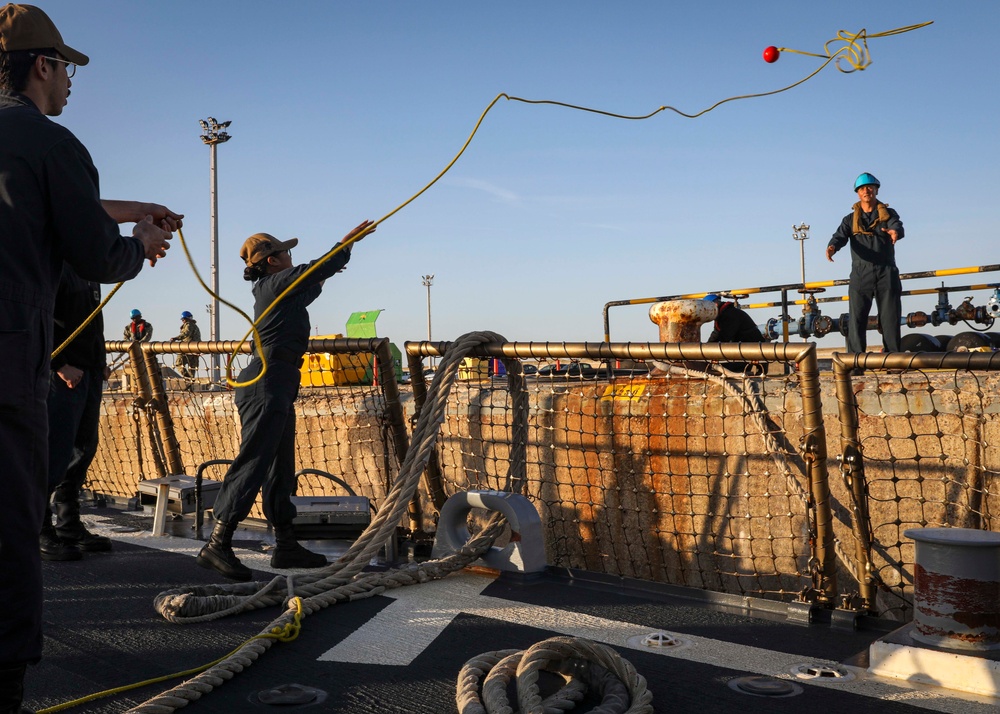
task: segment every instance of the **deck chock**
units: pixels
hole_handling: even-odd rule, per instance
[[[503,513],[511,530],[511,541],[503,547],[494,546],[482,556],[482,560],[487,566],[501,571],[526,574],[543,572],[547,567],[540,516],[534,506],[523,495],[505,492],[472,490],[455,494],[447,500],[441,510],[432,556],[436,558],[443,557],[459,549],[469,541],[470,535],[466,525],[467,517],[474,507]]]

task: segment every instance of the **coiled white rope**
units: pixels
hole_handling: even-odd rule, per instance
[[[582,700],[588,691],[593,691],[602,700],[598,706],[589,710],[593,714],[653,714],[652,693],[648,691],[645,680],[630,663],[609,647],[585,639],[560,636],[541,641],[524,651],[504,650],[484,653],[468,661],[460,672],[456,698],[459,714],[512,714],[515,710],[511,707],[507,694],[507,685],[513,676],[516,682],[518,713],[523,714],[557,714],[571,710]],[[538,680],[543,670],[564,676],[566,684],[551,696],[542,699]]]

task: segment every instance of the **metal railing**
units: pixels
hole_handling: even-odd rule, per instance
[[[608,363],[640,360],[669,362],[677,372],[668,379],[641,377],[582,378],[536,376],[528,380],[531,396],[527,471],[531,498],[542,513],[551,564],[731,592],[831,604],[837,596],[836,568],[826,461],[826,445],[814,344],[504,343],[479,347],[477,356],[551,361],[585,359]],[[445,422],[436,458],[429,463],[426,487],[435,509],[456,490],[493,488],[507,468],[509,397],[502,380],[490,378],[486,383],[473,380],[452,395],[456,403]],[[738,360],[796,364],[796,372],[788,377],[748,380],[703,372],[711,361]],[[416,414],[426,397],[421,358],[444,354],[448,343],[406,343]],[[704,406],[714,400],[723,411]]]
[[[903,534],[907,528],[956,526],[994,531],[1000,525],[991,514],[1000,513],[1000,455],[996,447],[1000,424],[995,397],[1000,379],[1000,353],[953,352],[949,353],[834,354],[832,359],[840,430],[840,466],[851,505],[855,573],[859,587],[857,608],[885,614],[894,613],[904,620],[912,609],[913,545]],[[863,376],[851,376],[858,368],[865,371]]]
[[[466,489],[500,489],[513,459],[524,459],[529,498],[542,514],[549,560],[553,566],[905,618],[912,609],[912,543],[902,534],[909,527],[954,526],[997,530],[1000,499],[1000,352],[832,355],[832,374],[821,378],[814,343],[715,344],[498,342],[477,347],[476,358],[525,371],[529,418],[526,436],[512,429],[513,394],[506,378],[484,367],[462,371],[451,392],[436,450],[409,514],[409,536],[423,538],[435,530],[437,514],[448,496]],[[297,403],[297,467],[326,472],[377,504],[389,493],[408,445],[407,423],[420,413],[429,391],[423,376],[426,357],[443,355],[450,342],[407,342],[410,390],[399,392],[386,339],[376,340],[316,340]],[[236,343],[107,343],[110,351],[129,351],[129,391],[111,390],[105,395],[100,450],[91,469],[89,487],[96,492],[130,499],[141,479],[197,470],[209,462],[234,458],[239,445],[239,425],[232,392],[204,380],[182,379],[158,365],[158,354],[232,352]],[[717,363],[749,362],[775,367],[753,377],[724,371]],[[340,355],[344,365],[374,363],[375,376],[332,372]],[[313,495],[326,495],[331,481],[303,475],[299,485]],[[594,369],[533,371],[573,361],[592,362]],[[842,478],[829,478],[828,455],[837,457]]]

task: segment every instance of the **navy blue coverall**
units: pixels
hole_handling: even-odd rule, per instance
[[[98,314],[52,361],[48,401],[49,443],[49,492],[54,494],[57,507],[56,531],[78,522],[79,492],[85,482],[89,467],[98,449],[100,413],[105,369],[107,364],[102,313]],[[54,345],[60,346],[93,312],[101,302],[100,284],[81,279],[71,268],[65,265],[55,301],[54,324]],[[71,389],[56,372],[66,364],[83,371],[81,381]],[[72,523],[67,519],[72,514]]]
[[[49,390],[50,356],[53,346],[53,303],[64,260],[83,278],[109,284],[134,277],[142,268],[145,248],[139,239],[123,236],[100,202],[98,173],[86,149],[69,130],[45,117],[30,99],[18,93],[0,90],[0,339],[0,362],[4,370],[4,387],[0,392],[0,452],[4,461],[0,477],[0,604],[0,668],[39,660],[42,649],[42,589],[39,535],[48,488],[48,426],[46,402]]]
[[[894,246],[886,230],[891,229],[897,230],[897,240],[904,238],[903,225],[896,211],[884,204],[890,220],[871,229],[878,216],[877,208],[870,212],[860,212],[859,225],[869,233],[853,233],[853,212],[845,217],[828,244],[838,250],[850,241],[852,260],[852,268],[849,285],[849,321],[847,339],[847,350],[853,353],[865,352],[867,345],[867,324],[873,301],[877,303],[879,324],[886,353],[900,351],[901,324],[901,300],[902,288],[898,269],[895,262]]]
[[[297,514],[291,499],[295,492],[295,420],[294,403],[299,390],[302,359],[308,345],[310,323],[307,308],[320,294],[323,281],[344,267],[350,259],[350,246],[333,256],[277,305],[258,327],[261,349],[267,358],[267,370],[263,377],[250,386],[236,388],[235,399],[242,425],[240,451],[227,473],[214,506],[214,516],[217,522],[236,524],[247,517],[261,488],[264,514],[272,526],[288,526]],[[312,265],[314,261],[259,278],[253,285],[255,320],[286,288]],[[239,374],[238,381],[247,382],[259,376],[262,364],[255,350],[251,363]]]

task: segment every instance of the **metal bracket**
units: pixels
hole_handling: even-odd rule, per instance
[[[842,609],[838,608],[830,611],[830,622],[831,628],[840,630],[853,631],[859,629],[859,620],[865,613],[861,611]]]
[[[800,601],[789,602],[787,608],[787,621],[802,624],[811,624],[816,620],[816,616],[821,607],[813,603]]]

